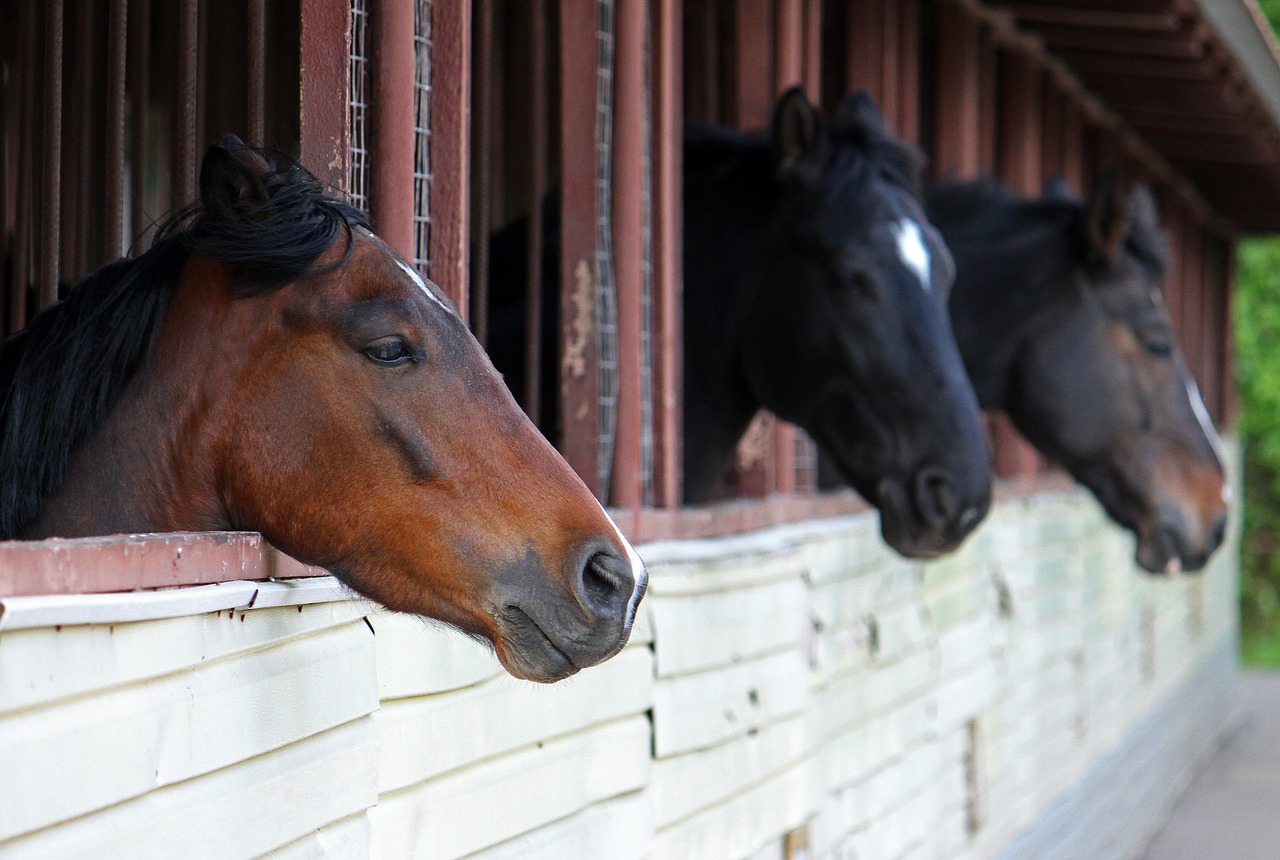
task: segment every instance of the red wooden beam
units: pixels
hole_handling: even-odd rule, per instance
[[[883,52],[881,42],[884,30],[883,20],[885,8],[883,0],[862,0],[851,4],[847,7],[846,50],[846,92],[853,92],[859,89],[866,89],[878,103],[882,101]]]
[[[334,188],[345,188],[348,181],[349,141],[350,132],[348,111],[349,75],[348,55],[351,35],[350,10],[347,0],[312,0],[302,8],[300,36],[300,151],[302,163],[319,178]]]
[[[735,84],[731,109],[730,123],[737,128],[747,130],[764,128],[770,119],[773,103],[773,53],[771,49],[773,18],[770,0],[736,0],[734,23],[734,47],[735,51],[734,80]]]
[[[804,83],[803,42],[803,19],[804,15],[803,0],[775,0],[774,57],[774,90],[779,93],[794,85],[799,85]],[[811,93],[811,98],[817,94]]]
[[[899,136],[911,141],[918,141],[919,136],[920,82],[920,0],[901,0],[896,5],[900,18],[899,22],[898,85],[900,93],[896,126]]]
[[[610,491],[612,503],[625,507],[638,507],[642,501],[642,363],[648,359],[642,353],[642,327],[644,194],[645,122],[645,0],[616,0],[612,171],[613,183],[611,224],[615,282],[617,291],[618,368],[619,378],[617,417],[613,472]]]
[[[560,0],[561,182],[562,191],[560,329],[560,413],[562,417],[561,453],[593,492],[599,494],[602,486],[598,463],[600,426],[599,401],[597,289],[599,278],[596,244],[597,199],[596,190],[597,156],[596,146],[597,82],[597,0]]]
[[[379,236],[409,260],[414,260],[414,179],[415,147],[414,131],[415,109],[415,17],[413,3],[402,0],[371,0],[369,15],[369,79],[371,90],[369,98],[370,164],[369,211]]]
[[[682,303],[681,158],[682,113],[681,109],[682,53],[681,37],[682,0],[654,0],[651,7],[652,71],[652,129],[651,152],[653,195],[652,217],[653,355],[652,387],[654,411],[654,506],[677,507],[681,501],[681,391],[682,369],[681,314]]]
[[[455,304],[465,320],[469,316],[468,278],[470,149],[469,136],[471,45],[471,3],[461,2],[432,4],[432,79],[437,82],[431,94],[432,133],[430,143],[432,218],[428,254],[431,278]]]
[[[936,41],[933,47],[937,56],[935,139],[933,143],[934,169],[937,175],[949,178],[975,177],[981,172],[980,147],[980,34],[977,22],[958,4],[945,3],[936,5]]]
[[[1004,52],[1000,80],[1001,87],[1000,124],[998,151],[1000,178],[1009,187],[1023,194],[1034,195],[1039,192],[1042,181],[1041,153],[1043,76],[1040,67],[1031,59],[1019,53]]]
[[[60,205],[62,178],[61,173],[63,77],[63,35],[64,13],[63,0],[51,0],[45,5],[43,123],[42,147],[44,151],[44,165],[42,175],[41,242],[39,292],[39,306],[43,308],[57,301],[60,270],[59,250],[60,244],[61,210]]]

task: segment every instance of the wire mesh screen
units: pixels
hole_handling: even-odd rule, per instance
[[[613,261],[611,237],[613,72],[614,54],[614,0],[598,0],[597,112],[596,123],[597,169],[597,221],[596,225],[597,309],[599,347],[599,403],[600,429],[598,463],[600,498],[608,498],[616,432],[618,387],[616,284],[613,275]]]
[[[430,151],[431,120],[430,113],[431,91],[432,5],[430,0],[417,0],[415,7],[415,77],[414,81],[415,105],[414,137],[415,143],[414,186],[414,265],[424,277],[429,277],[429,244],[431,219],[430,198],[431,176]]]
[[[350,130],[350,161],[348,183],[348,192],[353,204],[368,210],[368,190],[369,162],[367,117],[368,113],[368,72],[367,47],[368,15],[367,0],[351,0],[351,35],[349,55],[350,78],[348,99]]]

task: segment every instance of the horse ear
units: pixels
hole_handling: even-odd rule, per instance
[[[887,125],[883,114],[878,107],[874,99],[867,90],[861,89],[846,97],[836,114],[835,123],[838,127],[848,129],[869,129],[887,133]]]
[[[773,121],[773,137],[779,175],[793,174],[800,171],[818,173],[826,157],[826,143],[823,120],[817,109],[809,100],[801,87],[795,86],[786,91],[776,106]]]
[[[1061,202],[1074,202],[1076,198],[1061,173],[1055,172],[1045,180],[1042,191],[1043,199]]]
[[[228,135],[220,142],[212,146],[203,159],[200,175],[200,197],[205,212],[223,218],[245,214],[270,200],[263,178],[272,168],[263,156],[234,135]]]
[[[1127,202],[1121,189],[1118,174],[1113,170],[1107,170],[1096,181],[1087,205],[1086,222],[1086,236],[1091,252],[1101,260],[1111,261],[1120,248],[1130,228]]]

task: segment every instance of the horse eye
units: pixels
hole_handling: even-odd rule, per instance
[[[841,277],[841,285],[844,291],[867,297],[872,296],[875,291],[874,279],[865,269],[857,269],[846,273]]]
[[[363,354],[376,363],[387,365],[400,365],[412,359],[413,355],[407,344],[400,337],[385,337],[374,341],[361,350]]]
[[[1168,356],[1172,350],[1172,339],[1170,333],[1158,328],[1139,329],[1136,334],[1143,347],[1150,353],[1157,356]]]

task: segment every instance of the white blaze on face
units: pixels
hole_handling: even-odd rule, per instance
[[[414,284],[432,301],[448,312],[453,313],[452,309],[430,288],[419,274],[417,270],[402,260],[396,260],[397,265],[403,270]]]
[[[630,565],[634,583],[633,592],[629,600],[626,615],[627,619],[634,619],[638,604],[646,589],[648,576],[647,571],[643,562],[631,544],[624,536],[610,515],[601,505],[601,510],[613,528],[626,553]]]
[[[898,245],[899,255],[906,267],[916,274],[923,288],[927,291],[931,289],[931,256],[925,244],[919,224],[910,219],[903,219],[889,225]]]

